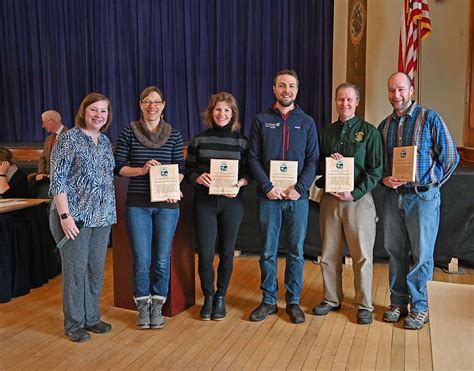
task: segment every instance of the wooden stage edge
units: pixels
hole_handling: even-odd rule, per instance
[[[472,167],[474,167],[474,147],[458,147],[458,151],[460,155],[461,159],[461,162],[466,165]]]

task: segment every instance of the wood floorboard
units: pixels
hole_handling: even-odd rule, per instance
[[[110,249],[107,259],[101,307],[103,320],[113,323],[113,331],[103,335],[92,334],[91,341],[80,344],[71,343],[63,334],[62,323],[61,277],[56,278],[40,288],[33,289],[28,295],[12,299],[9,303],[0,304],[0,370],[63,370],[67,369],[116,370],[184,369],[247,370],[297,370],[301,369],[338,370],[354,369],[369,370],[433,370],[429,324],[420,331],[405,331],[401,322],[394,324],[382,322],[383,313],[390,301],[387,262],[374,263],[373,283],[374,321],[370,326],[357,325],[356,320],[357,309],[353,306],[354,296],[352,266],[343,266],[343,289],[345,296],[341,310],[324,316],[313,316],[310,310],[323,299],[323,282],[319,265],[305,261],[304,282],[300,303],[307,319],[303,324],[293,325],[285,311],[284,284],[285,259],[278,259],[279,311],[262,322],[253,323],[248,320],[249,313],[261,302],[259,263],[257,256],[245,256],[235,259],[232,281],[227,296],[227,318],[223,321],[201,321],[198,314],[203,300],[197,276],[196,299],[197,305],[174,317],[165,319],[165,327],[161,330],[139,330],[135,328],[136,314],[132,311],[113,307],[112,253]],[[435,268],[433,280],[474,285],[474,269],[461,266],[462,274],[449,274]]]

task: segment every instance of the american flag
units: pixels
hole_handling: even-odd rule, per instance
[[[420,23],[421,40],[423,40],[431,34],[431,23],[429,13],[428,0],[404,0],[404,7],[402,17],[402,21],[400,33],[399,46],[398,71],[407,73],[412,79],[412,82],[417,69],[417,57],[419,38],[417,24]]]

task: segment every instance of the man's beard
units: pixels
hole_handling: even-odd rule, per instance
[[[290,99],[286,101],[284,101],[280,98],[277,98],[278,103],[283,107],[290,107],[295,101],[294,99]]]

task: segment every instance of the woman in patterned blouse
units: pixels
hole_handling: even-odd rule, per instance
[[[118,139],[115,154],[116,166],[115,171],[117,175],[130,177],[128,188],[125,214],[134,260],[133,270],[134,286],[134,299],[137,306],[137,328],[142,329],[156,329],[165,326],[161,311],[167,297],[170,277],[170,261],[172,241],[179,217],[179,205],[176,199],[159,202],[150,202],[149,167],[164,164],[179,164],[180,182],[183,177],[184,168],[183,143],[180,133],[164,120],[162,116],[165,105],[164,94],[157,88],[151,85],[142,91],[139,100],[142,117],[124,128]],[[150,281],[150,268],[154,271],[152,283]]]
[[[65,333],[71,341],[82,342],[90,339],[89,331],[96,333],[104,333],[111,330],[111,325],[101,320],[99,305],[105,259],[111,226],[116,222],[115,194],[114,189],[114,160],[111,143],[104,133],[112,122],[112,110],[109,99],[102,94],[91,93],[83,99],[76,117],[76,127],[60,136],[52,152],[50,195],[54,197],[50,217],[50,228],[57,243],[64,238],[68,241],[60,250],[62,261],[63,295],[64,327]]]

